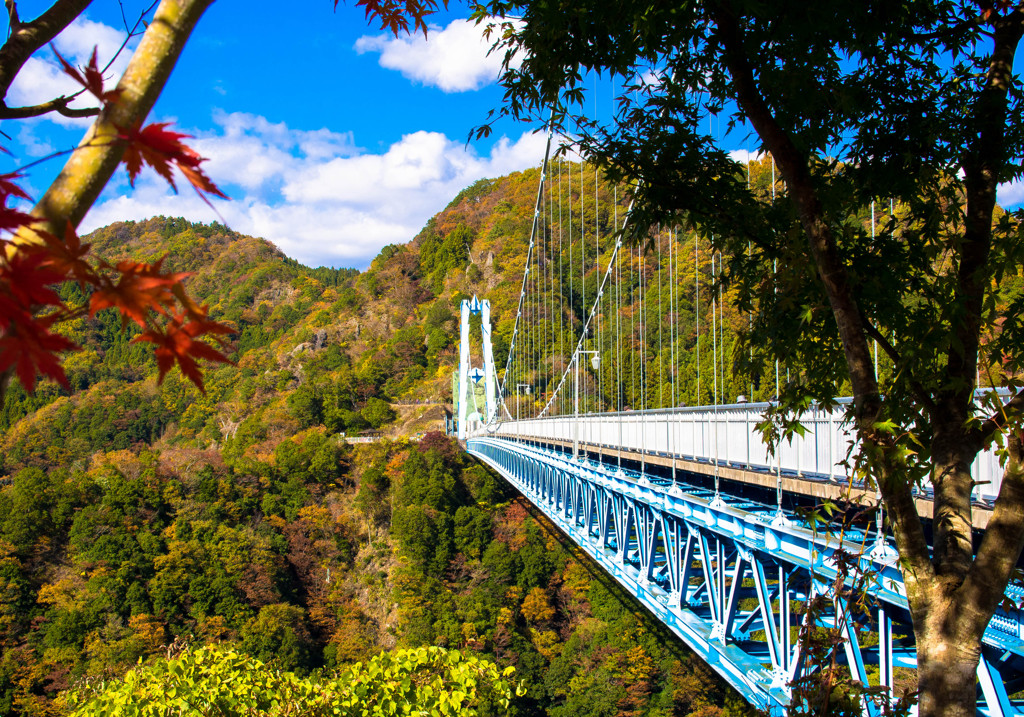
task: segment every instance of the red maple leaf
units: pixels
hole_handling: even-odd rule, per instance
[[[8,197],[13,196],[31,201],[31,197],[14,181],[22,178],[18,173],[9,173],[7,174],[0,174],[0,196],[5,202]]]
[[[70,64],[53,48],[54,53],[62,67],[64,73],[71,77],[105,105],[115,101],[119,97],[121,90],[104,91],[104,79],[98,66],[97,57],[97,50],[95,46],[90,61],[82,73]]]
[[[13,366],[23,387],[30,393],[34,390],[37,372],[54,379],[66,388],[70,388],[57,353],[78,348],[75,344],[65,337],[51,332],[49,327],[63,316],[58,313],[43,317],[31,317],[11,323],[5,328],[5,333],[0,339],[0,372],[5,371]]]
[[[12,174],[0,174],[0,231],[8,231],[13,232],[22,227],[39,221],[39,219],[28,214],[7,206],[9,196],[31,201],[29,195],[16,184],[15,180],[20,178],[20,174]]]
[[[101,280],[100,285],[91,296],[89,313],[92,317],[100,310],[114,306],[121,312],[123,323],[128,318],[133,319],[141,328],[146,328],[146,316],[152,310],[165,315],[174,304],[174,287],[190,273],[164,273],[161,268],[164,258],[152,264],[129,261],[118,262],[116,269],[119,274],[116,283],[108,279]]]
[[[201,335],[212,332],[223,333],[231,333],[230,329],[223,325],[204,320],[192,320],[185,322],[186,312],[172,317],[166,327],[157,327],[151,328],[135,338],[132,342],[149,342],[155,345],[155,356],[159,372],[158,383],[162,382],[168,371],[177,363],[183,374],[190,380],[205,394],[201,371],[198,366],[197,359],[202,359],[224,363],[232,363],[224,354],[204,342],[196,340]]]
[[[62,301],[52,286],[64,280],[66,275],[46,265],[47,253],[30,249],[15,251],[0,268],[0,292],[6,295],[24,310],[30,313],[37,307],[52,306],[64,307]]]
[[[204,335],[230,335],[237,332],[233,327],[219,322],[213,321],[208,318],[208,305],[196,306],[190,298],[186,303],[185,312],[189,319],[187,326],[188,330],[192,336],[197,337]],[[217,336],[217,340],[223,345],[224,340]]]
[[[22,227],[39,221],[39,219],[16,209],[0,205],[0,231],[6,231],[13,232]]]
[[[0,290],[0,331],[6,332],[12,324],[31,320],[31,314],[25,310],[22,305],[4,292]]]
[[[200,164],[206,160],[180,141],[192,136],[168,130],[170,123],[153,123],[141,129],[137,126],[129,130],[119,128],[119,135],[128,145],[123,159],[132,185],[144,165],[149,165],[177,191],[173,178],[172,165],[177,167],[205,201],[207,193],[227,198],[200,168]]]
[[[99,277],[92,265],[85,261],[85,257],[91,248],[91,244],[82,244],[71,222],[68,220],[63,240],[48,232],[36,232],[45,242],[39,249],[47,254],[43,265],[63,274],[65,278],[74,278],[83,289],[87,285],[95,285],[99,283]]]
[[[428,29],[424,19],[438,8],[437,0],[357,0],[355,5],[364,7],[367,21],[374,17],[380,24],[382,29],[386,30],[397,36],[401,32],[408,32],[409,18],[413,19],[416,31],[422,31],[425,37]],[[442,4],[447,8],[448,4],[447,0],[442,0]],[[339,0],[335,0],[334,6],[336,10]]]

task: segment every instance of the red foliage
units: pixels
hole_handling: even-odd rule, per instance
[[[217,362],[230,363],[228,358],[208,344],[194,339],[205,334],[231,333],[231,329],[221,324],[205,319],[205,309],[203,315],[193,315],[185,312],[171,317],[169,322],[162,326],[155,325],[134,339],[135,342],[149,342],[156,345],[155,354],[159,371],[159,383],[176,362],[183,374],[204,392],[202,377],[196,359],[204,359]]]
[[[455,465],[461,455],[461,451],[456,441],[442,432],[432,431],[426,433],[418,443],[418,451],[424,454],[432,450],[437,452],[440,455],[447,465]]]
[[[70,222],[68,223],[62,240],[47,232],[39,232],[46,246],[46,265],[64,276],[74,278],[83,289],[90,284],[96,284],[99,280],[93,267],[86,260],[91,244],[82,245],[78,236]]]
[[[58,53],[54,50],[56,56],[62,67],[63,72],[74,79],[105,105],[115,101],[121,95],[119,90],[104,91],[104,83],[102,72],[98,67],[97,56],[97,50],[95,47],[89,63],[81,72],[72,66]]]
[[[46,255],[38,251],[19,251],[12,253],[0,267],[0,329],[4,333],[0,339],[0,371],[6,371],[13,367],[26,390],[33,391],[37,372],[54,379],[67,387],[67,380],[56,353],[76,347],[68,339],[50,331],[51,326],[62,317],[66,309],[52,285],[62,280],[63,276],[46,265]],[[57,309],[43,316],[34,315],[33,308],[45,310],[52,307]]]
[[[164,314],[176,304],[172,288],[190,274],[184,273],[175,274],[161,273],[161,267],[164,257],[153,264],[124,261],[117,263],[118,276],[116,281],[100,281],[90,300],[90,317],[106,308],[116,307],[121,313],[124,321],[130,318],[142,327],[146,329],[146,320],[150,309]]]
[[[168,130],[169,123],[155,123],[142,128],[119,129],[119,137],[128,144],[123,160],[129,175],[130,184],[134,187],[134,181],[144,165],[148,164],[177,191],[173,178],[172,165],[178,168],[203,199],[209,203],[204,194],[208,193],[227,198],[201,169],[200,164],[206,160],[181,142],[187,135]]]
[[[438,9],[438,0],[356,0],[356,7],[364,7],[367,20],[376,19],[383,29],[397,35],[408,30],[410,17],[413,21],[416,31],[422,31],[425,37],[427,33],[426,17]],[[447,0],[443,0],[441,4],[447,8]],[[338,0],[334,0],[335,9],[338,4]]]
[[[36,373],[40,373],[57,381],[67,388],[68,384],[65,374],[57,356],[58,352],[76,348],[70,340],[49,330],[57,315],[49,315],[15,323],[9,322],[0,341],[0,371],[6,371],[13,366],[20,381],[28,393],[34,389]]]
[[[70,340],[50,330],[60,322],[79,315],[82,310],[67,308],[60,299],[57,287],[68,280],[93,290],[89,307],[90,316],[107,307],[119,310],[124,323],[132,319],[144,330],[136,340],[153,343],[161,380],[175,363],[200,390],[204,390],[198,361],[230,362],[225,355],[199,337],[212,336],[223,343],[222,335],[232,333],[232,328],[209,319],[206,307],[199,306],[187,295],[182,282],[188,275],[163,270],[163,259],[152,264],[124,261],[114,267],[102,261],[91,263],[88,259],[90,244],[83,245],[69,222],[62,238],[36,229],[37,243],[17,242],[0,236],[0,373],[13,368],[25,389],[32,392],[38,373],[67,385],[59,353],[77,348]],[[174,187],[172,167],[177,167],[205,201],[207,193],[225,196],[199,168],[204,159],[180,141],[187,135],[169,131],[163,122],[120,131],[119,139],[127,144],[124,158],[132,183],[145,163],[151,166]],[[8,206],[8,199],[31,200],[18,185],[19,174],[0,175],[0,231],[13,234],[40,221],[36,217]],[[95,50],[88,66],[80,71],[56,55],[66,73],[99,99],[106,109],[119,98],[119,90],[106,91]]]
[[[34,217],[7,206],[7,198],[13,197],[30,200],[30,198],[14,181],[20,178],[18,174],[5,174],[0,176],[0,231],[13,231],[23,226],[28,225],[35,221]],[[1,249],[4,244],[0,244]]]
[[[494,527],[494,539],[505,543],[512,552],[518,552],[525,544],[527,539],[526,528],[526,520],[528,513],[520,498],[515,500],[496,516]]]

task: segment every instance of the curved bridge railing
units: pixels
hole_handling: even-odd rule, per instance
[[[608,413],[554,416],[498,423],[488,428],[489,435],[515,439],[530,438],[551,439],[650,455],[677,456],[681,459],[764,472],[775,472],[843,483],[849,479],[843,463],[855,438],[842,413],[850,399],[840,399],[838,412],[815,408],[805,411],[798,417],[806,432],[778,445],[775,456],[771,454],[756,426],[763,418],[769,403],[752,403]],[[980,453],[972,467],[975,483],[974,500],[984,504],[994,501],[1001,485],[1002,469],[994,450]]]

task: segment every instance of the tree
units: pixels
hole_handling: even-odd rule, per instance
[[[496,44],[505,50],[504,104],[496,113],[535,120],[551,116],[556,129],[574,131],[584,151],[615,180],[636,180],[631,238],[640,242],[653,224],[687,223],[712,240],[729,266],[722,283],[735,287],[738,307],[753,317],[737,360],[762,366],[781,357],[797,371],[779,398],[790,411],[813,400],[832,406],[839,392],[852,391],[851,418],[860,438],[855,468],[878,486],[900,554],[917,644],[921,715],[974,715],[981,635],[1001,600],[1024,542],[1024,471],[1022,467],[1021,296],[1007,291],[1006,279],[1019,276],[1024,252],[1020,211],[1005,213],[996,206],[997,186],[1021,177],[1024,151],[1024,94],[1013,68],[1024,26],[1024,9],[1013,3],[960,0],[861,3],[724,0],[682,3],[522,2],[491,0],[476,11],[523,19],[500,27]],[[1005,471],[986,532],[972,553],[972,460],[993,442],[1003,447]],[[779,169],[780,184],[760,191],[710,132],[719,113],[728,129],[751,133]],[[580,115],[590,69],[619,79],[615,116],[602,124]],[[911,490],[926,482],[934,492],[933,517],[918,514]],[[795,427],[776,412],[767,431],[776,440]],[[1009,387],[1010,397],[977,391],[979,372],[990,386]],[[864,219],[876,199],[885,209],[880,227]],[[890,368],[875,376],[872,344],[877,344]],[[933,538],[930,550],[924,521],[930,517]]]
[[[18,185],[19,173],[0,176],[0,231],[12,233],[12,239],[0,238],[3,260],[0,264],[0,400],[15,372],[28,392],[32,391],[38,372],[67,385],[59,354],[76,346],[51,328],[60,321],[77,315],[77,310],[66,307],[53,287],[72,281],[93,288],[89,313],[113,306],[144,329],[138,340],[154,344],[161,377],[175,364],[202,389],[197,359],[228,360],[198,337],[230,333],[230,328],[207,319],[207,310],[189,299],[181,282],[185,275],[163,271],[160,265],[123,262],[116,267],[87,261],[88,245],[81,244],[74,232],[116,169],[124,161],[133,182],[143,165],[150,165],[174,186],[172,169],[176,168],[203,197],[208,193],[224,195],[199,167],[204,160],[181,142],[185,136],[169,130],[164,122],[142,126],[166,83],[194,27],[212,0],[161,0],[151,16],[143,12],[131,33],[145,26],[141,40],[116,88],[107,90],[95,52],[87,68],[73,68],[61,59],[65,72],[82,84],[84,90],[71,97],[60,97],[33,107],[9,108],[5,101],[9,88],[30,57],[70,25],[89,5],[91,0],[57,0],[36,19],[21,21],[15,0],[7,2],[10,32],[0,49],[0,120],[22,119],[54,112],[71,117],[97,117],[55,180],[28,214],[6,205],[10,199],[30,199]],[[412,26],[426,33],[425,18],[439,7],[437,0],[355,0],[368,16],[396,35]],[[69,108],[71,101],[88,91],[99,106],[82,109]]]
[[[86,684],[61,696],[64,708],[77,717],[89,717],[114,714],[134,714],[156,717],[187,713],[235,716],[256,714],[316,717],[329,714],[356,717],[426,714],[462,715],[497,714],[507,711],[513,699],[526,693],[522,685],[514,680],[514,667],[499,671],[494,662],[435,647],[382,653],[366,663],[357,663],[336,676],[301,678],[292,673],[273,669],[259,660],[225,647],[211,646],[185,652],[129,671],[122,680]]]
[[[375,397],[370,397],[361,411],[362,416],[370,426],[376,429],[394,420],[397,416],[397,414],[386,401]]]

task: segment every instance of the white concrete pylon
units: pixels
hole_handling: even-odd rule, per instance
[[[484,299],[481,303],[481,327],[485,377],[485,401],[486,411],[485,422],[489,423],[496,418],[498,409],[496,391],[496,373],[492,351],[490,311],[490,302]]]
[[[471,315],[480,313],[484,372],[485,398],[484,421],[489,422],[494,419],[498,410],[496,390],[496,371],[493,358],[491,337],[490,304],[487,300],[481,301],[475,296],[470,300],[463,300],[461,304],[460,357],[458,393],[455,398],[458,418],[458,438],[463,441],[467,436],[468,392],[475,389],[470,379],[470,373],[472,368],[470,359],[469,320]]]
[[[467,433],[467,427],[466,423],[468,402],[466,400],[469,378],[470,359],[469,332],[470,300],[462,300],[461,307],[460,353],[458,392],[456,399],[456,408],[458,417],[457,434],[459,440],[465,440]]]

